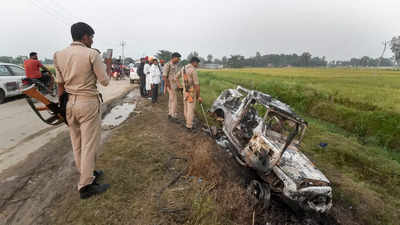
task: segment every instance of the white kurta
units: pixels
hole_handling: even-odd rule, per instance
[[[145,64],[144,68],[144,72],[146,76],[146,91],[150,91],[151,89],[151,81],[150,70],[151,66],[149,64]]]
[[[151,84],[159,84],[161,80],[160,79],[161,75],[161,71],[158,65],[153,64],[150,69]]]

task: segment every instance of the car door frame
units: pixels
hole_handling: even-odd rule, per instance
[[[16,90],[11,90],[7,87],[9,83],[16,82],[15,79],[14,75],[7,66],[8,65],[2,64],[0,67],[4,67],[8,73],[8,75],[4,76],[0,76],[1,81],[0,82],[1,89],[4,91],[5,95],[5,97],[9,97],[12,96],[17,95],[17,92],[18,88]],[[16,83],[17,87],[18,87],[18,83],[17,85]]]
[[[17,89],[13,91],[14,93],[12,94],[13,96],[22,94],[21,88],[22,86],[22,80],[26,77],[24,73],[24,75],[18,75],[10,68],[12,67],[16,67],[24,71],[25,71],[23,67],[16,65],[5,65],[5,66],[8,70],[14,79],[12,80],[16,80],[13,82],[16,82]]]

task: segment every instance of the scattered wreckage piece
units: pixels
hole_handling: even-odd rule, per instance
[[[327,212],[332,206],[332,190],[329,179],[300,151],[300,144],[307,128],[307,123],[300,117],[287,105],[267,94],[238,86],[236,89],[225,90],[214,102],[210,111],[222,124],[223,135],[217,139],[217,143],[224,148],[229,150],[240,165],[254,169],[263,183],[252,181],[248,190],[260,200],[257,196],[262,195],[261,200],[270,201],[268,195],[270,191],[279,195],[292,209],[323,213]],[[264,206],[270,204],[265,202]]]

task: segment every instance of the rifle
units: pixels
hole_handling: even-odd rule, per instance
[[[185,97],[184,99],[190,103],[193,103],[194,101],[193,97],[191,93],[195,92],[193,86],[190,86],[189,83],[189,78],[186,72],[186,69],[184,65],[183,70],[183,78],[185,87],[185,91],[184,95]]]

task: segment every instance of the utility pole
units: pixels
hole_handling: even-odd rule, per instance
[[[126,65],[124,64],[125,60],[124,49],[125,51],[126,41],[122,40],[120,44],[122,48],[122,66]],[[124,69],[122,69],[122,74],[125,74]]]
[[[385,41],[382,43],[384,47],[383,50],[383,51],[380,58],[379,57],[378,66],[377,64],[378,68],[379,68],[383,59],[385,53],[388,45],[390,43],[389,41]]]
[[[121,41],[120,46],[121,44],[122,50],[122,61],[124,64],[125,57],[124,52],[126,44],[126,41]]]

